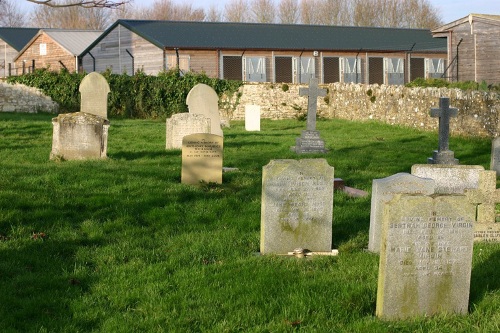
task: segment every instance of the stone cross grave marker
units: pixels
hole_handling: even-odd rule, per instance
[[[259,105],[245,105],[245,130],[248,131],[260,131],[260,127],[261,109]]]
[[[90,113],[101,117],[107,120],[107,97],[110,90],[109,85],[104,76],[96,72],[92,72],[85,76],[80,85],[79,90],[81,94],[81,105],[80,112]]]
[[[166,149],[182,149],[182,140],[184,136],[199,133],[210,133],[210,124],[211,120],[200,114],[183,113],[179,113],[173,115],[166,120]]]
[[[369,236],[368,250],[375,253],[379,253],[381,244],[381,233],[383,221],[383,214],[384,204],[392,199],[395,194],[418,194],[429,195],[434,193],[435,185],[434,179],[422,178],[406,173],[400,173],[381,179],[374,179],[372,185],[372,191]]]
[[[212,134],[223,136],[223,132],[221,128],[221,120],[219,112],[218,103],[219,97],[213,88],[205,84],[196,84],[190,91],[186,99],[186,103],[189,109],[189,113],[197,114],[201,114],[210,119],[211,121],[210,129]]]
[[[439,108],[432,108],[430,112],[431,117],[435,117],[439,118],[439,146],[438,150],[433,152],[433,157],[428,159],[428,164],[459,164],[458,159],[454,158],[454,152],[449,149],[449,137],[450,117],[456,117],[458,113],[458,108],[450,108],[450,98],[441,97],[439,101]]]
[[[217,135],[206,133],[198,133],[185,136],[182,141],[182,160],[181,183],[197,185],[202,182],[222,184],[223,156],[223,138]]]
[[[328,165],[326,159],[304,159],[300,160],[271,160],[269,164],[263,167],[262,183],[261,232],[260,253],[265,254],[286,254],[300,248],[315,252],[332,252],[332,227],[334,168]]]
[[[466,314],[468,309],[473,247],[473,225],[475,217],[475,207],[465,195],[444,195],[432,196],[397,194],[389,203],[385,204],[384,221],[380,258],[376,310],[376,315],[387,320],[402,320],[420,316],[448,313]]]
[[[318,87],[318,79],[312,77],[308,88],[299,88],[299,96],[308,96],[308,106],[306,130],[302,131],[301,137],[296,139],[296,145],[291,147],[291,150],[299,154],[306,153],[325,153],[328,151],[325,147],[324,141],[320,139],[320,135],[316,128],[317,102],[317,98],[326,96],[326,89],[322,89]]]
[[[496,189],[496,171],[486,170],[488,171],[482,171],[479,175],[479,185],[477,189],[473,189],[465,190],[465,194],[469,197],[470,202],[477,204],[477,221],[474,226],[474,241],[496,242],[500,242],[500,222],[496,222],[496,214],[495,209],[496,203],[500,203],[500,189]]]

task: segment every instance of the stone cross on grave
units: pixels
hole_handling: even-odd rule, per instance
[[[454,158],[454,152],[449,149],[449,135],[450,117],[456,117],[458,113],[458,108],[450,108],[450,98],[441,97],[439,101],[439,108],[432,108],[430,112],[430,116],[439,118],[439,149],[433,152],[433,157],[428,159],[428,164],[459,164],[458,159]]]
[[[307,124],[307,130],[312,131],[316,129],[317,100],[318,97],[322,97],[326,96],[326,89],[318,88],[318,79],[312,78],[310,81],[309,88],[299,88],[299,96],[308,96],[308,101]]]
[[[500,223],[496,221],[496,214],[495,207],[497,203],[500,203],[500,189],[496,189],[496,171],[492,170],[486,170],[479,173],[479,179],[478,188],[474,189],[466,189],[465,194],[468,198],[470,202],[477,205],[477,222],[474,228],[476,241],[500,241]]]

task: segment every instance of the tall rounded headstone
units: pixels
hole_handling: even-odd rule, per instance
[[[189,113],[197,114],[201,114],[210,119],[211,123],[210,127],[211,129],[211,133],[216,135],[223,136],[223,132],[221,128],[221,120],[219,112],[218,103],[219,98],[217,94],[214,89],[209,86],[205,84],[196,84],[190,91],[186,99],[186,103],[189,109]]]

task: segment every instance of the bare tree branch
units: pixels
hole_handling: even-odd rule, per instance
[[[51,7],[73,7],[77,6],[87,8],[117,8],[120,6],[130,2],[130,0],[115,1],[105,0],[76,0],[64,3],[59,3],[52,0],[26,0],[29,2],[36,4],[43,5]]]

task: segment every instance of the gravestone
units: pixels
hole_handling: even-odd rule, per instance
[[[96,115],[101,117],[107,119],[107,97],[110,90],[108,83],[102,75],[96,72],[92,72],[85,76],[80,85],[79,90],[81,94],[81,105],[80,112],[83,112]]]
[[[269,164],[263,167],[262,183],[261,232],[260,253],[265,254],[286,254],[298,248],[306,249],[315,252],[332,252],[332,242],[333,189],[334,177],[334,168],[328,165],[326,159],[304,159],[300,160],[271,160]]]
[[[223,136],[223,132],[221,128],[221,118],[219,113],[218,102],[219,99],[217,94],[214,89],[207,85],[203,84],[196,84],[190,91],[186,99],[186,103],[189,109],[189,113],[203,115],[211,120],[210,129],[212,134]]]
[[[496,222],[496,214],[495,207],[497,203],[500,203],[500,189],[496,189],[496,171],[482,171],[479,176],[479,185],[477,189],[471,190],[466,190],[465,194],[469,197],[469,201],[477,205],[477,220],[474,226],[474,241],[495,242],[500,242],[500,222]]]
[[[182,149],[182,140],[184,136],[199,133],[210,133],[210,120],[203,115],[199,114],[179,113],[180,114],[175,114],[166,120],[166,149]]]
[[[376,313],[379,318],[390,320],[405,320],[413,317],[447,313],[466,314],[468,308],[473,246],[473,224],[475,216],[475,206],[469,202],[465,195],[440,195],[436,196],[406,195],[395,195],[391,201],[385,204],[378,283]]]
[[[383,214],[384,204],[390,201],[395,194],[416,194],[429,195],[434,193],[435,183],[432,179],[421,178],[407,173],[399,173],[382,179],[374,179],[372,185],[371,211],[370,216],[369,242],[368,246],[368,250],[372,252],[379,253],[380,251],[381,239],[381,232],[383,221]]]
[[[490,169],[496,171],[497,176],[500,176],[500,137],[497,137],[492,140],[491,157]]]
[[[484,167],[477,165],[455,165],[433,164],[417,164],[412,166],[411,170],[411,174],[422,178],[429,178],[434,180],[436,185],[435,189],[435,193],[440,194],[464,194],[465,189],[476,189],[479,185],[479,174],[484,171]]]
[[[245,130],[248,131],[260,131],[260,126],[261,110],[259,105],[245,105]]]
[[[181,183],[186,184],[191,184],[196,185],[202,183],[222,183],[223,155],[223,138],[217,135],[206,133],[198,133],[185,136],[182,141],[182,160]]]
[[[308,96],[308,101],[307,124],[306,130],[302,131],[301,137],[296,138],[296,145],[291,147],[291,150],[298,154],[309,153],[325,153],[329,151],[325,147],[324,141],[320,139],[320,133],[316,129],[317,99],[319,97],[326,96],[326,89],[320,89],[318,86],[318,80],[314,78],[310,80],[309,88],[299,88],[299,96]]]
[[[89,159],[99,159],[107,157],[107,143],[109,123],[107,119],[88,113],[78,112],[76,113],[61,114],[57,117],[52,119],[53,129],[53,136],[52,149],[50,155],[50,159],[76,160]]]
[[[441,97],[439,101],[439,108],[432,108],[430,112],[431,117],[435,117],[439,118],[439,146],[438,150],[433,152],[433,157],[428,159],[428,164],[449,164],[453,165],[459,163],[458,159],[454,158],[454,152],[449,149],[449,137],[450,117],[456,117],[458,113],[458,109],[454,108],[450,108],[450,99],[448,98]]]

